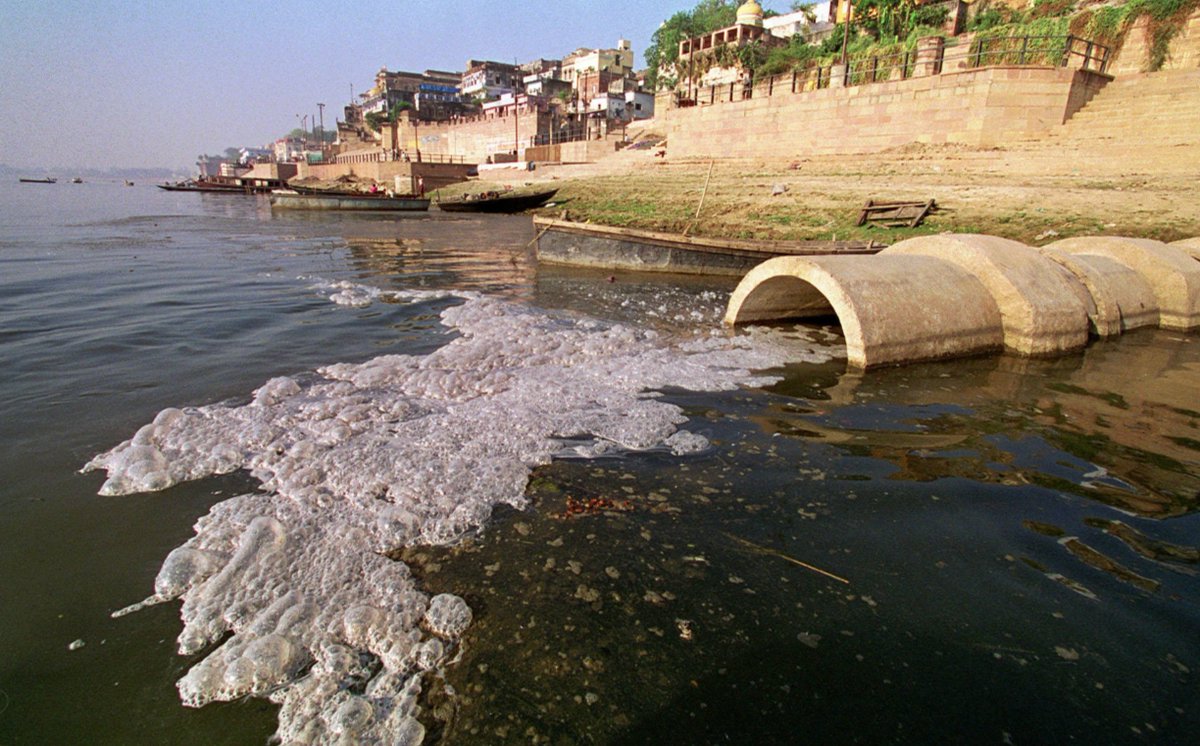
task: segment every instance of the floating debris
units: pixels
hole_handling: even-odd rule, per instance
[[[777,550],[759,545],[742,538],[726,533],[725,535],[732,540],[759,553],[776,556],[799,566],[845,584],[851,583],[846,579],[822,569],[787,555]]]
[[[552,514],[553,518],[566,519],[588,515],[594,515],[607,512],[630,512],[634,510],[634,504],[628,500],[614,500],[606,497],[582,498],[568,497],[566,501],[566,509],[559,513]]]
[[[693,641],[694,633],[691,620],[677,618],[675,621],[681,639],[685,641]]]

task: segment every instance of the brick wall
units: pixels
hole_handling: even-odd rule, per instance
[[[1048,130],[1064,121],[1070,107],[1079,108],[1108,78],[1073,69],[1000,66],[840,89],[825,89],[793,94],[788,89],[739,101],[664,110],[663,118],[671,157],[733,157],[768,158],[841,153],[874,152],[912,143],[960,143],[987,147]]]
[[[1109,72],[1117,76],[1142,72],[1147,69],[1150,53],[1151,40],[1147,31],[1148,21],[1147,17],[1141,17],[1127,33],[1123,44],[1109,68]],[[1192,69],[1200,67],[1200,10],[1191,15],[1182,28],[1170,42],[1168,56],[1162,70],[1182,69]]]

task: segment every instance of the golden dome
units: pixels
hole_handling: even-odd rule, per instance
[[[749,0],[737,9],[737,24],[762,27],[763,23],[763,10],[760,4],[755,0]]]

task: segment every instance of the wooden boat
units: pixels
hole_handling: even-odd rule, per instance
[[[351,194],[339,193],[331,194],[309,193],[303,194],[289,190],[278,190],[270,194],[270,202],[273,207],[295,209],[320,210],[387,211],[427,211],[430,205],[430,200],[413,196],[390,197],[384,194]]]
[[[24,183],[39,183],[52,184],[57,183],[57,178],[46,177],[44,178],[19,178],[19,182]]]
[[[803,256],[837,254],[874,254],[885,248],[885,244],[872,241],[768,241],[693,237],[649,231],[577,223],[535,216],[533,222],[536,231],[537,255],[539,262],[608,269],[712,275],[740,276],[767,259],[780,256]]]
[[[442,211],[453,212],[514,213],[542,206],[556,194],[557,188],[528,193],[518,193],[487,192],[477,197],[451,201],[440,201],[436,204]]]
[[[302,194],[335,195],[350,195],[367,194],[356,189],[321,188],[289,183],[285,189]]]
[[[168,191],[220,193],[235,194],[246,194],[251,192],[246,188],[232,184],[222,184],[199,181],[189,181],[172,184],[156,184],[158,188]]]
[[[71,183],[78,184],[79,184],[83,183],[83,179],[80,177],[75,177],[71,179]]]

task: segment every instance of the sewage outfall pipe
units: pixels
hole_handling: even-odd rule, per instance
[[[977,354],[1003,349],[1000,312],[989,293],[975,277],[951,264],[929,256],[858,256],[778,257],[758,265],[743,278],[731,297],[724,320],[729,324],[781,319],[836,316],[844,334],[850,365],[860,368]]]

